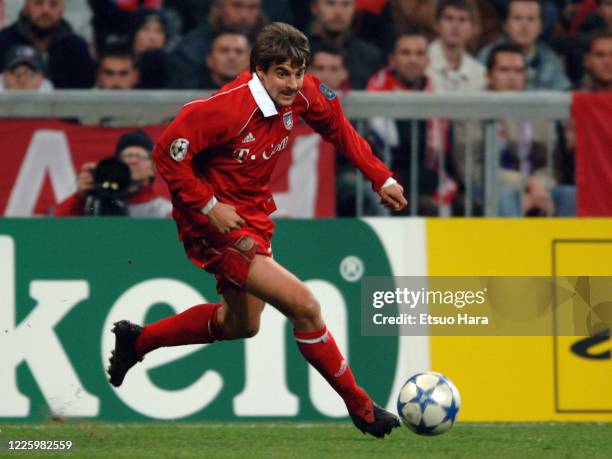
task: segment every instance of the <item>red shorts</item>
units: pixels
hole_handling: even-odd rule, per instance
[[[185,251],[190,261],[200,268],[215,275],[217,282],[217,292],[221,293],[231,287],[242,291],[246,281],[250,265],[255,255],[260,254],[267,256],[271,256],[270,238],[253,228],[243,228],[220,237],[216,234],[214,243],[204,238],[188,238],[183,241]]]

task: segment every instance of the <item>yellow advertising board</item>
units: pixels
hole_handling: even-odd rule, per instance
[[[611,342],[608,329],[591,337],[555,337],[555,377],[557,385],[556,407],[558,412],[567,413],[612,413],[612,373]],[[612,270],[612,239],[585,239],[556,240],[553,246],[554,269],[557,275],[574,275],[609,276]],[[597,285],[602,283],[609,284],[609,279],[585,279],[584,294],[594,308],[603,307],[609,312],[612,305],[609,301],[612,285]]]
[[[447,374],[459,387],[463,401],[461,420],[467,421],[612,421],[612,342],[607,332],[590,338],[545,336],[533,337],[450,337],[434,336],[430,337],[431,369]],[[456,220],[432,219],[427,221],[427,271],[430,276],[612,276],[612,219],[474,219]],[[585,294],[593,293],[601,295],[609,286],[584,285]],[[590,298],[591,303],[609,311],[612,304],[605,305],[604,294],[601,299]]]

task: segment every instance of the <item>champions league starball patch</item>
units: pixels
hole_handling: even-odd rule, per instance
[[[323,83],[321,83],[319,88],[321,92],[328,100],[332,100],[336,97],[336,93],[331,89]]]
[[[291,130],[293,127],[293,122],[292,111],[286,112],[288,113],[283,114],[283,121],[284,125],[287,130]]]
[[[187,154],[189,145],[189,140],[182,138],[178,138],[171,143],[170,150],[170,155],[175,161],[179,162],[183,160]]]

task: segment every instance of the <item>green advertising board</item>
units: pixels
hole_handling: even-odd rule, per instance
[[[347,415],[341,400],[299,354],[289,322],[267,305],[259,334],[252,339],[156,350],[130,372],[123,386],[116,391],[106,380],[105,369],[114,338],[109,329],[118,318],[149,323],[201,303],[218,301],[213,276],[195,267],[186,258],[172,221],[109,219],[1,219],[0,230],[0,419],[40,421],[51,416],[74,417],[118,421],[154,419],[217,420],[279,417],[297,419],[341,418]],[[393,399],[401,340],[397,337],[366,337],[360,335],[360,279],[365,275],[387,276],[393,273],[388,249],[371,223],[360,220],[279,220],[273,242],[274,258],[305,281],[319,299],[327,323],[350,362],[360,384],[383,406]]]

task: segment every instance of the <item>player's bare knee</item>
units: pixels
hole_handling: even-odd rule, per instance
[[[321,313],[320,305],[316,298],[311,294],[307,294],[300,302],[296,309],[294,316],[294,324],[299,324],[310,325],[319,321]]]

